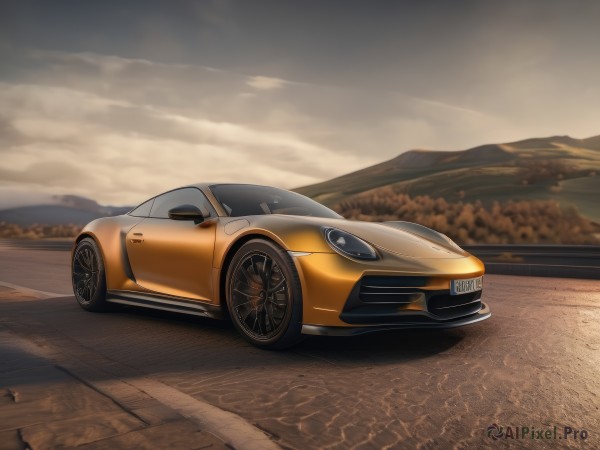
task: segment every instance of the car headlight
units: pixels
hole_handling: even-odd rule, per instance
[[[368,260],[373,260],[377,259],[377,254],[375,250],[371,245],[354,235],[344,231],[334,228],[325,228],[324,231],[326,239],[329,245],[337,252],[355,259]]]

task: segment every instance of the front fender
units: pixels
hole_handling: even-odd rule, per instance
[[[135,285],[125,246],[125,237],[128,231],[135,225],[143,220],[143,218],[124,215],[123,216],[109,217],[97,219],[87,224],[82,230],[76,241],[89,236],[94,239],[98,246],[104,263],[107,287],[108,290],[119,289],[134,289]]]

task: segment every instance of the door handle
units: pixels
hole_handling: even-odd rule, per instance
[[[138,233],[133,233],[133,236],[137,236],[134,238],[130,239],[130,242],[133,244],[140,244],[144,242],[143,235],[143,233],[136,232]]]

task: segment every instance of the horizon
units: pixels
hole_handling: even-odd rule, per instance
[[[276,185],[288,189],[319,183],[385,161],[413,149],[460,150],[493,143],[508,143],[540,136],[597,136],[600,119],[600,92],[595,75],[600,69],[600,59],[593,44],[600,39],[600,3],[591,1],[473,2],[381,2],[377,6],[353,0],[324,2],[263,1],[259,4],[233,0],[185,1],[172,5],[149,1],[87,3],[31,0],[0,5],[0,54],[5,62],[0,69],[0,204],[20,194],[71,194],[91,198],[104,205],[135,205],[147,196],[204,179]]]

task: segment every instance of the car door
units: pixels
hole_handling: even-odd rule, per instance
[[[217,219],[216,213],[202,192],[196,188],[183,188],[162,194],[154,199],[148,217],[131,229],[126,236],[126,246],[131,267],[136,283],[142,287],[158,293],[210,302],[213,296],[212,275],[212,266]],[[168,218],[168,210],[179,206],[192,204],[211,215],[198,224],[191,220],[173,220]]]

